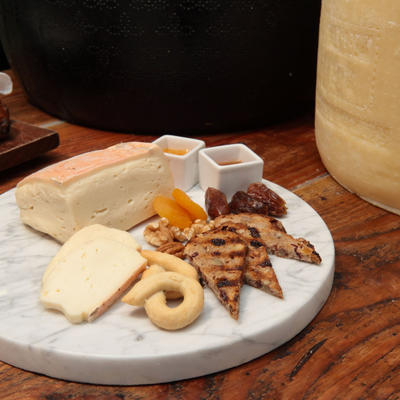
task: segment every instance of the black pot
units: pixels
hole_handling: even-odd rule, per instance
[[[314,96],[320,0],[51,0],[0,0],[0,32],[5,52],[12,67],[19,77],[31,103],[69,122],[110,130],[158,134],[166,132],[188,134],[205,131],[246,129],[270,123],[311,106]]]

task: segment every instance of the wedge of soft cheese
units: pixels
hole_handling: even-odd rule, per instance
[[[130,142],[119,144],[106,149],[83,154],[47,167],[27,177],[17,184],[16,198],[22,221],[35,229],[48,234],[63,243],[74,233],[84,227],[96,223],[120,229],[127,230],[155,214],[152,204],[154,197],[158,195],[170,195],[173,189],[173,179],[167,159],[160,147],[152,143]]]
[[[59,259],[64,258],[73,251],[82,247],[85,243],[99,239],[112,240],[117,241],[126,246],[140,251],[141,247],[140,246],[130,233],[113,228],[109,228],[99,224],[95,224],[84,228],[75,233],[71,239],[66,241],[52,260],[52,261],[47,268],[43,276],[43,282],[47,276],[57,263]]]
[[[82,229],[71,237],[60,249],[48,266],[43,276],[40,297],[42,304],[47,308],[61,311],[71,323],[78,323],[85,321],[92,321],[106,311],[131,285],[145,268],[147,261],[139,252],[140,247],[134,239],[128,232],[99,225],[92,225]]]

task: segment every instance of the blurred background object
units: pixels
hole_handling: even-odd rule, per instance
[[[273,123],[313,109],[320,5],[320,0],[176,0],[51,0],[0,0],[0,31],[5,52],[14,71],[19,77],[31,103],[56,116],[70,122],[114,131],[133,131],[137,133],[183,133],[192,134],[196,132],[246,129]]]
[[[9,65],[5,54],[3,49],[1,45],[0,46],[0,70],[4,70],[9,68]]]
[[[57,132],[20,121],[10,119],[10,114],[7,106],[3,102],[3,97],[12,94],[14,86],[10,75],[6,72],[0,72],[0,172],[7,169],[30,160],[58,146],[59,142],[59,136]]]
[[[400,46],[400,2],[396,0],[323,0],[322,5],[319,44],[315,126],[317,145],[323,162],[332,176],[346,188],[368,201],[400,215]]]

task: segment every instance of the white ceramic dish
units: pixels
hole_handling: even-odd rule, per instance
[[[164,149],[187,150],[189,151],[183,155],[177,155],[169,153],[165,153],[169,161],[175,185],[179,189],[186,191],[190,189],[198,183],[199,176],[198,173],[198,154],[199,150],[205,147],[205,142],[197,139],[171,135],[164,135],[152,142]]]
[[[239,365],[267,353],[289,340],[302,330],[315,317],[330,293],[334,270],[334,248],[332,238],[324,222],[310,206],[292,193],[274,184],[265,182],[287,201],[288,215],[281,220],[289,233],[307,238],[314,244],[322,259],[322,264],[318,266],[271,256],[271,260],[284,293],[284,301],[251,287],[244,286],[241,292],[240,317],[238,321],[233,320],[209,289],[205,288],[205,305],[201,316],[190,326],[180,331],[169,332],[158,329],[149,321],[143,309],[132,307],[119,301],[95,322],[71,325],[61,313],[44,309],[39,301],[41,279],[48,263],[60,247],[55,241],[25,226],[20,222],[14,198],[14,189],[0,196],[0,322],[0,359],[9,364],[31,371],[62,379],[90,383],[120,385],[149,384],[173,381],[209,374]],[[204,206],[204,192],[197,186],[187,193],[196,201]],[[146,248],[151,248],[143,241],[142,232],[147,222],[131,230],[132,235]]]
[[[247,190],[248,184],[255,182],[261,182],[263,174],[263,160],[247,146],[243,144],[232,144],[206,148],[199,151],[199,178],[201,187],[205,192],[209,186],[221,190],[229,200],[234,193],[239,190]],[[225,163],[240,162],[233,164],[227,164]]]

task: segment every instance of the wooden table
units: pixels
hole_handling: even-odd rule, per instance
[[[312,114],[286,123],[248,132],[226,133],[200,136],[208,146],[241,142],[247,145],[264,159],[264,177],[294,192],[310,204],[324,219],[333,236],[336,250],[336,270],[332,292],[325,305],[309,326],[290,341],[270,353],[239,367],[204,377],[160,385],[121,387],[100,386],[67,382],[24,371],[0,362],[0,400],[39,399],[56,400],[69,399],[230,399],[400,399],[400,304],[399,300],[400,282],[400,217],[373,206],[345,190],[330,177],[320,160],[315,143]],[[152,141],[157,137],[106,132],[66,123],[39,110],[28,103],[21,87],[17,85],[13,94],[4,99],[14,119],[56,130],[60,136],[60,147],[34,160],[0,173],[0,194],[12,188],[21,178],[49,164],[83,152],[130,140]]]

